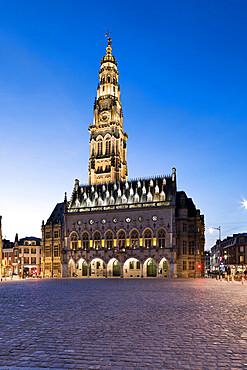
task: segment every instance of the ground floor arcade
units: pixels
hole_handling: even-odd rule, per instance
[[[72,258],[70,258],[68,265],[68,277],[81,277],[104,278],[102,277],[113,278],[119,277],[128,278],[133,278],[164,277],[171,277],[171,272],[169,267],[169,263],[167,259],[163,257],[161,260],[157,261],[152,258],[148,258],[143,262],[136,258],[131,257],[122,262],[115,258],[110,259],[107,263],[101,258],[97,257],[87,262],[85,259],[81,258],[77,261]],[[66,274],[66,270],[64,268],[64,275]]]

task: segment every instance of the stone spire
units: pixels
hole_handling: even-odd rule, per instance
[[[101,67],[99,71],[99,82],[97,90],[97,96],[94,103],[94,115],[93,122],[89,127],[89,131],[91,135],[90,140],[89,178],[89,184],[97,184],[127,181],[126,143],[128,136],[123,130],[123,122],[122,105],[120,99],[120,86],[118,83],[119,73],[117,69],[117,62],[115,58],[112,54],[112,43],[109,32],[105,35],[108,37],[108,43],[106,48],[106,52],[101,61]]]

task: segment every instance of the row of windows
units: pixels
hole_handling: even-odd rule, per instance
[[[59,257],[59,247],[58,245],[54,245],[53,252],[53,256],[55,257]],[[51,246],[45,246],[45,257],[50,257],[51,250]]]
[[[101,84],[109,83],[113,83],[112,84],[116,85],[116,81],[117,82],[115,77],[112,78],[112,80],[110,76],[105,77],[107,78],[103,77],[101,79]]]
[[[26,257],[24,257],[24,264],[36,264],[36,257],[30,257],[32,258]]]
[[[143,234],[143,246],[146,248],[151,248],[153,244],[153,235],[151,229],[146,229]],[[135,229],[130,232],[130,247],[135,249],[139,247],[139,232]],[[126,233],[124,230],[120,230],[117,235],[117,244],[120,250],[126,247]],[[110,249],[114,247],[114,236],[113,232],[109,230],[105,235],[105,248]],[[102,247],[102,242],[101,233],[97,230],[93,235],[93,242],[92,244],[94,249],[98,249]],[[157,246],[160,248],[165,248],[165,237],[166,237],[164,229],[159,229],[157,235]],[[88,233],[85,230],[82,235],[82,249],[88,249],[90,244],[90,238]],[[78,249],[78,236],[75,232],[71,234],[71,249]]]
[[[187,262],[188,261],[183,261],[183,270],[195,270],[195,265],[194,261],[189,261],[189,265]]]
[[[24,254],[29,254],[30,250],[29,248],[24,248]],[[31,248],[31,254],[36,254],[36,248]]]
[[[54,231],[53,235],[55,239],[60,237],[60,230],[54,230]],[[51,234],[52,235],[50,231],[47,231],[45,234],[45,238],[47,239],[51,238]]]

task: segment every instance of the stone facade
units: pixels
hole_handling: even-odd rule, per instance
[[[89,126],[90,138],[89,184],[83,185],[76,179],[70,201],[66,195],[63,203],[58,203],[47,222],[42,224],[42,277],[137,277],[188,277],[201,276],[204,270],[196,268],[204,263],[204,218],[196,208],[192,200],[183,192],[178,192],[176,182],[176,169],[169,175],[152,178],[129,180],[127,176],[126,145],[127,135],[123,130],[123,119],[118,80],[117,62],[111,52],[111,39],[108,38],[107,51],[101,62],[99,74],[100,81],[94,106],[94,123]]]

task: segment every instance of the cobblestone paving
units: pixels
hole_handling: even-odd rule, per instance
[[[132,369],[148,368],[181,369],[247,369],[247,284],[233,283],[208,279],[175,280],[165,279],[124,279],[73,279],[57,280],[48,280],[10,281],[0,283],[0,368],[29,368]]]

